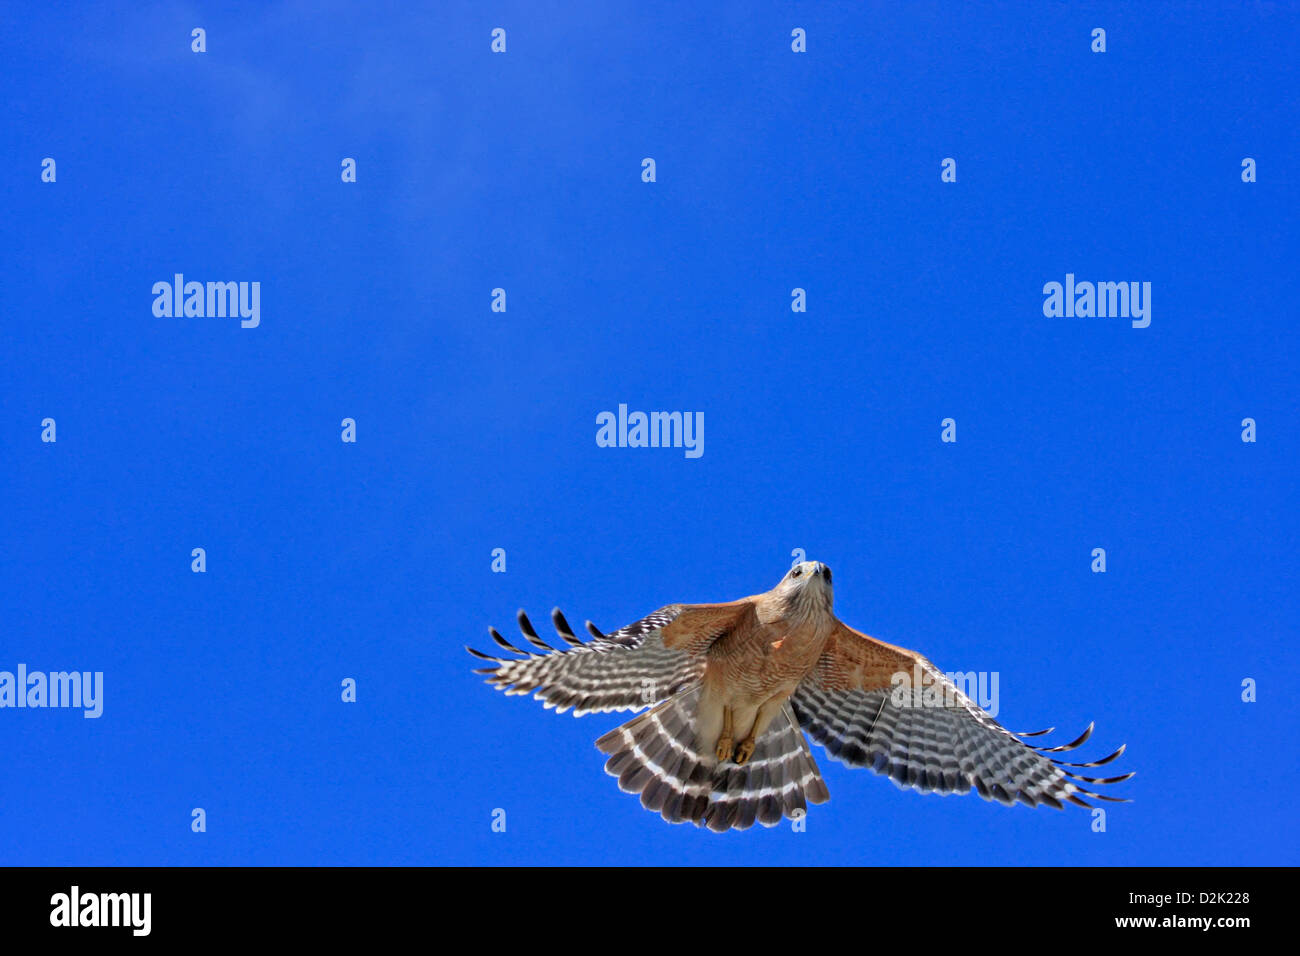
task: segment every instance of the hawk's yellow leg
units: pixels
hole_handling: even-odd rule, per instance
[[[733,716],[731,707],[723,706],[723,727],[715,749],[716,758],[721,762],[731,758],[733,745]]]
[[[784,704],[784,697],[777,697],[764,703],[759,709],[752,727],[747,737],[736,746],[733,758],[736,765],[744,765],[750,760],[756,747],[757,738],[765,731],[772,719]]]

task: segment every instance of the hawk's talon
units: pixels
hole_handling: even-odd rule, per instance
[[[736,746],[734,754],[734,762],[738,765],[744,765],[749,761],[753,754],[756,746],[755,742],[752,738],[748,738]]]

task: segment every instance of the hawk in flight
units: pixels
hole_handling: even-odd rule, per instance
[[[524,639],[534,650],[517,648],[491,628],[496,645],[521,657],[500,657],[466,648],[490,665],[480,670],[491,685],[510,694],[532,694],[548,708],[575,713],[650,709],[598,739],[595,746],[610,756],[605,767],[624,791],[640,794],[642,805],[673,823],[689,821],[715,831],[772,825],[830,797],[802,731],[844,764],[888,775],[900,788],[945,794],[976,791],[987,800],[1062,808],[1065,802],[1091,807],[1084,797],[1121,802],[1082,786],[1115,784],[1134,776],[1088,777],[1075,771],[1111,763],[1126,749],[1089,763],[1065,763],[1050,755],[1072,750],[1090,738],[1092,725],[1073,742],[1052,748],[1024,742],[1052,731],[1016,735],[1003,727],[922,655],[872,638],[845,625],[832,612],[831,569],[819,562],[802,562],[766,593],[722,604],[669,605],[617,631],[604,635],[588,621],[591,641],[580,641],[557,608],[551,618],[565,646],[556,649],[543,642],[522,610],[517,619]],[[900,691],[919,676],[921,685]]]

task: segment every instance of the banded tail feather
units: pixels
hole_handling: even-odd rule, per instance
[[[605,771],[618,779],[621,790],[640,795],[642,805],[672,823],[690,822],[717,832],[750,828],[756,821],[767,828],[829,799],[828,791],[791,709],[787,704],[756,742],[755,752],[747,764],[718,763],[711,751],[701,751],[695,735],[701,689],[695,685],[599,738],[595,746],[610,756]]]

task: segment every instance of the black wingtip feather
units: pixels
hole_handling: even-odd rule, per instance
[[[1049,734],[1055,731],[1055,727],[1046,728],[1048,729],[1032,732],[1024,732],[1018,733],[1015,735],[1024,738],[1043,736],[1044,735]]]
[[[1071,743],[1050,748],[1040,747],[1031,748],[1044,753],[1053,753],[1070,751],[1080,746],[1090,738],[1095,728],[1095,722],[1091,722],[1082,734]]]
[[[1064,775],[1072,779],[1096,785],[1108,785],[1127,781],[1136,775],[1136,770],[1119,776],[1107,778],[1098,778],[1079,775],[1066,771],[1061,771]]]
[[[529,630],[524,632],[523,635],[528,642],[534,647],[547,653],[555,653],[556,649],[550,646],[537,635],[532,629],[530,624]]]
[[[1105,765],[1115,760],[1125,752],[1127,744],[1123,744],[1115,752],[1105,757],[1095,761],[1085,762],[1066,762],[1053,759],[1052,762],[1059,766],[1079,768],[1093,768]]]
[[[552,610],[552,623],[558,633],[566,639],[572,638],[576,641],[576,636],[572,628],[567,621],[560,609],[557,607]]]
[[[532,656],[529,651],[522,650],[509,643],[494,627],[489,627],[489,633],[495,643],[505,649],[522,656]]]
[[[534,628],[524,610],[520,609],[517,613],[517,619],[520,630],[526,638],[533,639],[537,639],[538,636]]]

